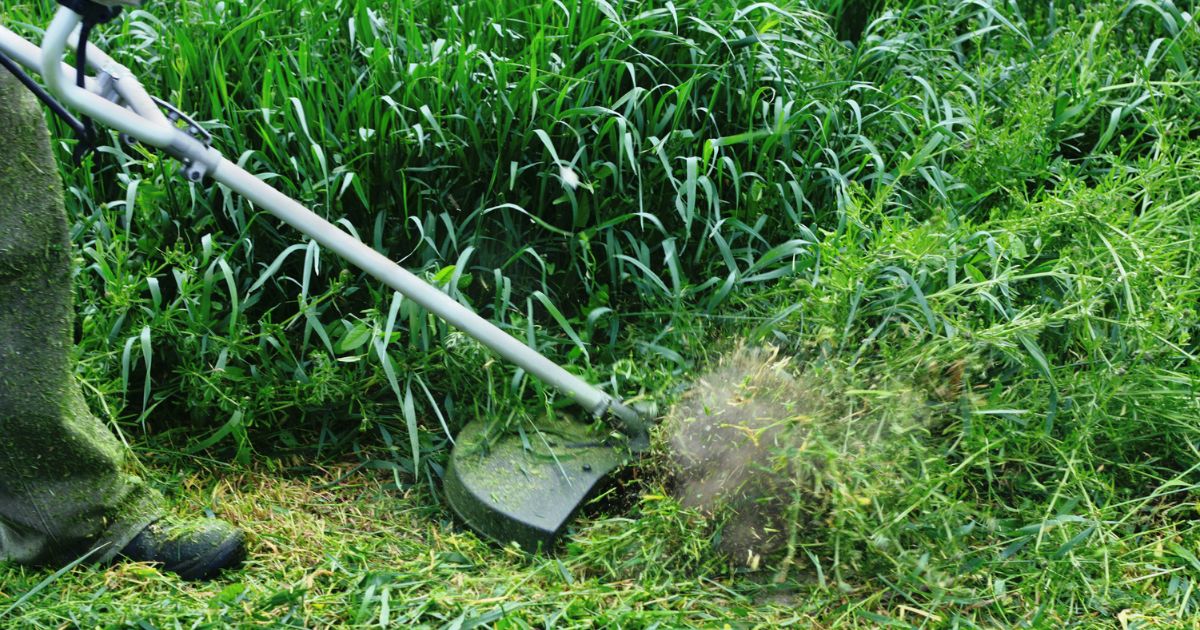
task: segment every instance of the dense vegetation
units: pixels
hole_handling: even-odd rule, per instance
[[[68,164],[71,140],[60,146],[78,250],[79,369],[97,410],[143,449],[150,476],[184,509],[212,508],[259,532],[258,562],[230,583],[183,589],[149,570],[79,571],[39,586],[47,574],[0,567],[0,601],[26,596],[14,613],[29,623],[388,623],[624,626],[798,623],[955,626],[1180,625],[1197,613],[1200,537],[1196,525],[1200,454],[1197,221],[1200,217],[1200,34],[1186,4],[1169,0],[648,2],[190,1],[157,3],[98,35],[154,91],[208,121],[221,150],[538,348],[620,395],[670,404],[717,355],[742,340],[776,345],[855,416],[879,424],[919,399],[921,426],[900,431],[882,460],[838,468],[825,512],[804,525],[791,573],[740,573],[711,551],[712,528],[670,500],[658,465],[647,464],[621,500],[585,519],[558,555],[528,560],[455,529],[436,496],[449,433],[478,415],[533,414],[552,397],[470,341],[219,187],[185,184],[159,155],[115,143],[80,169]],[[0,13],[9,27],[43,24],[54,3],[12,1]]]

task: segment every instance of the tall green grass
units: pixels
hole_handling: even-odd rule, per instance
[[[906,381],[932,401],[928,431],[899,450],[888,478],[849,470],[845,495],[877,498],[864,506],[850,501],[801,543],[797,587],[828,605],[821,618],[872,625],[894,621],[898,605],[930,612],[929,625],[1044,627],[1136,609],[1171,624],[1193,616],[1199,538],[1194,525],[1199,435],[1196,246],[1200,156],[1199,35],[1188,4],[1161,0],[1090,2],[965,1],[817,2],[391,2],[246,0],[157,4],[99,35],[155,91],[207,121],[220,149],[531,344],[620,395],[670,402],[697,371],[737,338],[772,342],[811,366],[844,375],[863,414],[883,413],[870,394]],[[252,451],[338,452],[363,443],[383,448],[400,485],[434,480],[453,429],[480,414],[534,413],[547,400],[537,383],[221,188],[185,184],[168,161],[135,147],[111,146],[85,169],[64,168],[79,251],[80,369],[97,407],[127,430],[250,462]],[[722,573],[704,554],[696,519],[662,502],[647,499],[632,508],[641,521],[596,520],[569,543],[567,563],[587,574],[657,583]],[[52,2],[14,2],[0,11],[6,23],[42,24]]]

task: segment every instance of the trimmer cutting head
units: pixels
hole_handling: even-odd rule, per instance
[[[531,552],[549,548],[578,509],[603,485],[602,481],[632,456],[623,438],[613,438],[604,422],[586,423],[561,415],[520,429],[496,429],[493,422],[478,420],[467,425],[457,438],[445,476],[444,492],[453,510],[475,531],[502,544],[517,543],[525,550]]]

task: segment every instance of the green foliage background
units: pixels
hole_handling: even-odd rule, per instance
[[[1200,174],[1199,34],[1188,3],[1154,0],[1090,2],[962,1],[606,2],[248,0],[161,3],[101,32],[102,40],[156,92],[206,120],[221,150],[531,344],[622,396],[670,402],[696,372],[737,338],[773,343],[811,366],[835,367],[866,391],[883,376],[915,383],[940,403],[926,432],[911,443],[902,477],[847,476],[847,495],[886,498],[836,512],[804,547],[820,618],[883,623],[898,604],[971,625],[1050,624],[1087,615],[1104,620],[1129,607],[1175,622],[1194,613],[1198,538],[1194,525],[1199,436],[1196,245]],[[547,401],[537,385],[406,302],[224,190],[181,182],[169,162],[139,148],[114,145],[86,168],[64,167],[79,249],[80,371],[101,410],[125,428],[252,461],[251,453],[307,452],[362,442],[384,446],[405,479],[432,480],[454,428],[481,414],[535,413]],[[656,504],[635,507],[647,546],[635,551],[601,519],[570,546],[569,557],[601,575],[622,575],[641,558],[649,581],[669,579],[655,570],[716,571],[655,559],[691,522]],[[42,24],[52,3],[9,2],[0,12],[5,23]]]

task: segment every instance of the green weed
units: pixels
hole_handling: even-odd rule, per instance
[[[1182,627],[1196,618],[1200,538],[1195,522],[1200,460],[1197,223],[1200,192],[1199,36],[1190,4],[1171,0],[780,2],[416,2],[242,0],[153,4],[97,35],[155,91],[205,120],[220,149],[517,336],[616,394],[671,405],[735,338],[776,345],[799,366],[841,374],[851,383],[906,383],[932,403],[927,425],[898,444],[892,468],[843,468],[844,497],[792,542],[786,580],[740,571],[712,551],[711,522],[673,501],[655,461],[635,470],[623,493],[582,521],[557,555],[530,559],[485,545],[450,522],[435,490],[451,434],[470,418],[537,412],[560,402],[526,376],[220,187],[184,184],[160,155],[115,142],[84,168],[69,167],[70,140],[60,142],[78,256],[79,370],[94,407],[142,449],[151,474],[182,510],[215,509],[256,530],[255,562],[230,583],[184,587],[143,567],[75,570],[45,584],[47,573],[0,567],[0,600],[16,602],[24,626],[100,625],[689,626]],[[27,34],[45,22],[54,2],[6,2],[0,21]]]

